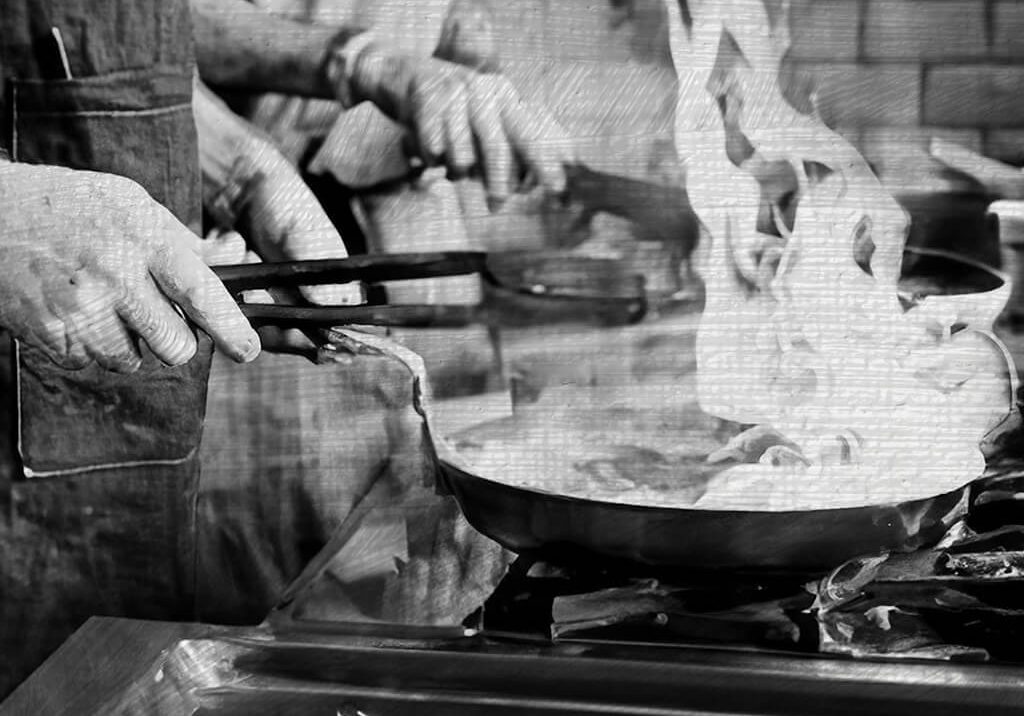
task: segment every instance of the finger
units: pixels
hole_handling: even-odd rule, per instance
[[[503,123],[515,148],[526,160],[529,166],[536,172],[541,183],[552,192],[563,193],[566,185],[564,165],[575,159],[575,149],[573,141],[544,108],[523,102],[512,90],[504,90],[498,95]]]
[[[76,286],[76,298],[78,309],[65,317],[65,328],[68,336],[74,338],[68,343],[76,343],[90,360],[109,370],[121,372],[135,372],[141,363],[141,357],[115,309],[116,302],[112,292],[105,283],[94,280],[86,275],[79,277]]]
[[[446,110],[445,129],[446,127],[447,161],[449,170],[457,177],[466,175],[476,162],[471,128],[467,95],[464,89],[460,88],[452,97]]]
[[[132,372],[138,369],[141,359],[136,347],[114,309],[115,297],[106,283],[83,273],[76,278],[73,289],[74,309],[66,312],[59,310],[55,317],[61,322],[55,335],[60,335],[63,340],[62,357],[58,362],[65,367],[80,368],[94,361],[106,369],[121,372]]]
[[[81,343],[77,340],[72,338],[72,333],[66,320],[51,317],[43,321],[40,331],[29,331],[24,335],[20,337],[26,344],[31,345],[45,353],[47,357],[57,365],[66,370],[81,370],[92,362]]]
[[[243,292],[242,296],[245,303],[263,305],[273,304],[277,302],[270,292],[264,289],[256,289]]]
[[[120,300],[116,308],[118,315],[125,324],[140,337],[160,360],[170,366],[182,365],[190,361],[197,351],[197,342],[193,331],[148,276],[134,287],[132,291]]]
[[[338,306],[359,305],[365,302],[362,286],[356,283],[349,284],[314,286],[301,286],[301,294],[308,301],[315,304],[325,306]]]
[[[292,261],[302,261],[341,258],[347,257],[348,253],[342,238],[318,204],[306,204],[297,202],[293,205],[295,213],[277,243],[282,251],[278,257],[263,257],[269,260],[281,259]],[[319,305],[357,305],[363,301],[362,287],[357,283],[300,286],[298,292],[304,300]]]
[[[269,261],[289,260],[298,261],[348,257],[348,253],[344,241],[315,196],[290,164],[283,164],[272,173],[268,173],[251,202],[252,212],[250,224],[251,242],[259,257]],[[309,286],[299,287],[303,298],[314,303],[326,305],[349,305],[361,303],[362,291],[357,284]]]
[[[427,101],[418,107],[414,117],[419,151],[423,159],[428,166],[436,166],[443,160],[445,147],[445,134],[444,114],[447,103],[447,93],[432,101]]]
[[[471,124],[482,154],[485,181],[491,198],[500,202],[505,201],[511,193],[514,171],[512,150],[504,131],[500,110],[496,96],[489,93],[477,93],[470,97],[469,111]]]
[[[234,231],[214,233],[203,240],[201,246],[201,252],[204,262],[209,266],[215,266],[237,264],[243,263],[246,250],[245,240],[241,235]]]
[[[182,234],[189,235],[189,231],[168,214],[164,219],[164,244],[150,256],[149,269],[156,283],[166,295],[184,311],[186,315],[211,336],[215,344],[227,355],[238,362],[248,362],[256,358],[260,350],[259,338],[231,296],[217,277],[202,261],[197,253],[182,248]]]
[[[81,333],[81,341],[88,356],[105,369],[120,373],[130,374],[138,370],[142,362],[142,358],[135,341],[129,333],[124,322],[111,305],[106,310],[95,317],[90,323],[89,328]]]
[[[68,370],[78,370],[92,362],[73,335],[73,323],[69,322],[69,314],[73,314],[78,308],[73,301],[68,301],[66,306],[57,291],[49,291],[38,296],[39,301],[25,300],[19,307],[15,301],[0,304],[0,317],[19,343],[42,352],[57,365]]]

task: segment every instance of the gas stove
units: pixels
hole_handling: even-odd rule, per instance
[[[555,643],[620,643],[684,647],[699,645],[803,654],[830,654],[863,659],[912,659],[1024,663],[1024,510],[1017,487],[975,508],[933,547],[909,553],[864,555],[823,574],[649,568],[634,564],[582,558],[561,564],[528,555],[520,556],[486,604],[466,624],[489,633],[551,640]]]

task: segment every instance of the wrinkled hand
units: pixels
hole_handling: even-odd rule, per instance
[[[342,238],[296,169],[271,141],[231,110],[206,87],[198,85],[193,105],[198,132],[200,164],[202,170],[204,203],[222,230],[235,230],[246,239],[243,251],[237,246],[204,245],[204,253],[211,263],[242,263],[246,256],[244,248],[263,261],[296,261],[346,257],[348,253]],[[301,299],[323,305],[347,305],[361,302],[361,289],[354,284],[300,287]]]
[[[544,107],[527,103],[508,80],[499,74],[482,74],[466,67],[439,59],[404,56],[379,44],[370,43],[345,57],[346,79],[339,91],[340,96],[348,92],[352,101],[370,101],[393,119],[410,128],[411,150],[430,166],[444,164],[454,175],[464,175],[475,167],[481,171],[492,199],[504,200],[519,184],[520,160],[544,187],[561,194],[565,187],[564,164],[575,161],[573,142]]]
[[[206,267],[199,253],[200,240],[134,182],[114,175],[52,167],[7,164],[0,166],[0,266],[0,323],[19,339],[40,348],[65,368],[78,369],[95,362],[112,371],[132,372],[140,366],[139,338],[166,364],[179,365],[191,359],[197,348],[196,338],[180,311],[210,335],[218,347],[239,363],[254,359],[260,351],[260,340],[216,276]]]
[[[245,191],[241,198],[243,220],[238,226],[250,249],[264,261],[299,261],[347,257],[348,253],[342,238],[312,192],[302,180],[295,168],[274,147],[264,146],[256,150],[251,157],[254,169],[253,177],[245,183]],[[306,301],[323,305],[348,305],[361,303],[361,290],[357,284],[301,286],[299,292]]]

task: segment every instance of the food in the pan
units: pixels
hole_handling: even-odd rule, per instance
[[[485,423],[454,436],[454,448],[477,475],[512,485],[581,498],[643,505],[690,506],[703,494],[710,476],[723,470],[724,465],[708,463],[707,456],[720,449],[730,434],[722,435],[719,421],[701,411],[694,399],[695,386],[692,375],[683,381],[664,381],[620,387],[564,386],[545,389],[536,403],[517,408],[515,416]]]
[[[941,455],[921,463],[918,451],[882,453],[882,459],[856,460],[856,444],[838,442],[818,470],[810,469],[800,446],[771,426],[745,427],[709,416],[698,404],[693,374],[682,380],[667,374],[619,387],[570,384],[544,389],[536,403],[518,407],[514,416],[481,424],[452,437],[453,447],[475,475],[514,486],[588,500],[654,507],[778,511],[836,508],[905,502],[955,490],[978,474],[983,464],[971,453],[953,470]],[[979,406],[984,406],[1001,384],[998,373],[975,374],[974,365],[996,347],[984,336],[965,334],[960,355],[972,376],[970,388]],[[919,439],[918,431],[944,430],[942,415],[903,415],[919,422],[894,440],[909,443]],[[961,377],[946,366],[946,372],[933,372],[936,381],[955,384]]]

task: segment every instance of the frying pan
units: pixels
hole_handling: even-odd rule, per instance
[[[446,488],[455,497],[471,526],[513,551],[555,561],[590,560],[603,565],[620,561],[664,568],[822,573],[854,557],[886,551],[909,551],[937,542],[952,524],[964,516],[983,490],[983,482],[976,481],[944,493],[900,503],[843,508],[781,512],[708,510],[624,504],[577,497],[503,483],[475,473],[469,462],[448,442],[436,441]],[[942,252],[927,252],[927,256],[913,255],[904,263],[917,266],[915,279],[926,266],[940,283],[963,283],[964,277],[977,276],[980,283],[973,290],[981,302],[1006,300],[999,292],[1004,279],[1000,274]],[[955,307],[966,298],[963,285],[940,297]],[[927,290],[919,279],[909,300],[918,300]]]
[[[505,484],[476,475],[456,463],[458,458],[441,458],[445,483],[473,527],[510,550],[554,561],[623,561],[656,567],[704,570],[713,569],[823,573],[854,557],[885,551],[909,551],[937,542],[952,525],[966,514],[971,502],[971,484],[941,495],[899,504],[787,512],[727,511],[643,506],[594,501]]]

